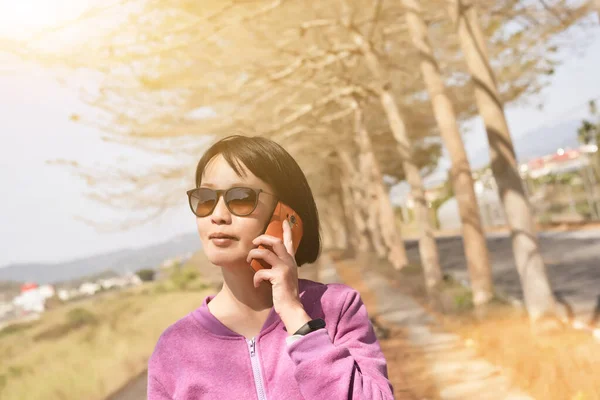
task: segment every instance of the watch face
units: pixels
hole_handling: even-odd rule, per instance
[[[325,321],[322,319],[314,319],[316,320],[309,321],[309,326],[313,329],[319,329],[325,327]]]

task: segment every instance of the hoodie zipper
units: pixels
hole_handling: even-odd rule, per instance
[[[255,337],[251,339],[246,339],[248,344],[251,362],[254,379],[256,391],[257,391],[258,400],[266,400],[266,397],[261,372],[260,366],[260,362],[258,356],[256,346],[256,342]]]

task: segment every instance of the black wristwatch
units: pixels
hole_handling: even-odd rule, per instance
[[[309,333],[320,329],[325,328],[326,324],[324,320],[320,318],[316,319],[314,319],[308,322],[297,330],[294,334],[295,335],[301,335],[303,336]]]

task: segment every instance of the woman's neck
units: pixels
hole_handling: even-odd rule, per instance
[[[235,267],[222,267],[222,270],[224,282],[221,291],[214,297],[220,297],[219,301],[225,304],[233,312],[244,313],[241,315],[246,315],[249,313],[259,313],[273,307],[272,290],[271,285],[267,282],[262,281],[258,288],[254,288],[253,279],[255,271],[248,265]]]

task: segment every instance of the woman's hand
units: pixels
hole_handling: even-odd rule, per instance
[[[287,331],[290,335],[311,319],[305,311],[299,298],[298,277],[297,265],[294,256],[291,228],[287,220],[283,222],[283,240],[269,235],[262,235],[253,240],[254,245],[269,246],[273,250],[255,248],[248,253],[247,263],[254,259],[261,259],[273,266],[269,269],[261,269],[254,274],[253,282],[255,287],[259,287],[262,281],[268,281],[272,284],[273,305],[286,327]]]

